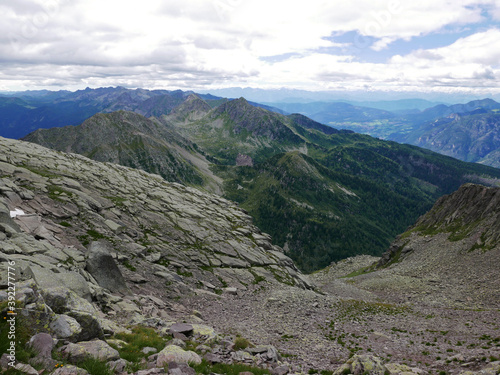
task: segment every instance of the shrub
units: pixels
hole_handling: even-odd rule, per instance
[[[235,340],[234,345],[234,349],[235,351],[240,350],[242,350],[252,346],[252,344],[246,339],[242,337],[237,337]]]

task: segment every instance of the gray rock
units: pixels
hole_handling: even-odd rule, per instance
[[[130,294],[130,291],[126,285],[125,281],[108,248],[104,243],[93,241],[87,253],[86,270],[93,276],[100,286],[107,289],[112,292],[117,292],[125,294]]]
[[[188,336],[193,332],[193,326],[189,324],[183,323],[175,323],[170,327],[169,331],[171,334],[180,333],[185,335]]]
[[[164,368],[153,368],[145,370],[140,370],[133,374],[136,375],[152,375],[161,374],[165,374],[165,372]]]
[[[184,349],[186,348],[186,344],[183,340],[178,338],[174,338],[171,342],[172,345],[176,345]],[[187,337],[186,338],[187,340]]]
[[[120,358],[120,359],[113,361],[108,362],[107,364],[110,370],[114,371],[116,373],[121,373],[125,371],[128,364],[128,361],[125,360]]]
[[[73,363],[77,363],[82,360],[89,356],[102,361],[111,361],[120,359],[119,353],[105,342],[101,340],[95,340],[93,341],[84,341],[76,343],[71,343],[62,348],[61,352],[66,356],[69,362]]]
[[[289,373],[290,372],[290,368],[286,365],[281,365],[274,368],[270,371],[271,373],[271,375],[285,375]]]
[[[223,359],[219,356],[215,354],[211,353],[206,353],[203,358],[208,362],[212,364],[219,363],[223,363]]]
[[[104,337],[104,332],[99,320],[95,314],[91,314],[75,310],[70,310],[67,314],[75,319],[80,325],[82,329],[76,340],[79,341],[92,340],[97,338],[102,340]]]
[[[39,375],[38,371],[30,365],[21,363],[17,363],[14,367],[15,369],[24,374],[29,375]]]
[[[73,365],[64,365],[63,367],[59,367],[54,370],[51,374],[54,375],[88,375],[89,373],[85,370],[80,368]]]
[[[162,367],[166,364],[173,362],[180,363],[188,363],[190,362],[198,364],[202,361],[199,355],[192,351],[186,351],[179,347],[175,345],[168,345],[158,354],[157,361],[157,366]]]
[[[228,287],[223,289],[224,292],[232,295],[237,295],[238,293],[236,292],[238,292],[237,288],[232,287]]]
[[[369,355],[354,355],[343,365],[334,372],[334,375],[339,375],[344,374],[348,372],[354,375],[384,375],[388,370],[383,364],[381,359],[377,357]]]
[[[196,375],[196,371],[187,364],[185,363],[178,363],[172,362],[174,363],[169,363],[168,370],[168,374],[171,375]]]
[[[73,272],[67,272],[55,273],[47,269],[34,265],[27,268],[26,273],[34,279],[39,288],[44,290],[50,288],[63,286],[66,288],[71,290],[81,297],[91,302],[91,293],[86,281],[80,274]]]
[[[49,327],[58,339],[65,339],[69,341],[76,341],[82,330],[81,326],[76,319],[64,314],[60,314],[49,326]]]
[[[157,351],[157,349],[152,347],[145,347],[141,350],[142,352],[142,353],[146,354],[146,355],[150,353],[156,353]]]
[[[54,346],[54,342],[52,338],[49,334],[45,333],[38,333],[30,338],[28,345],[37,353],[37,357],[45,359],[46,358],[51,358],[52,350]]]
[[[9,362],[11,362],[11,359],[9,359],[9,355],[7,353],[3,353],[1,357],[0,358],[0,369],[4,370],[5,371],[7,370],[9,366]]]

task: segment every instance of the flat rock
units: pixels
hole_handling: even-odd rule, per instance
[[[188,324],[184,323],[175,323],[170,327],[169,332],[172,334],[179,333],[183,334],[187,336],[191,334],[193,331],[193,325]]]
[[[190,362],[198,364],[202,361],[201,357],[193,351],[186,351],[179,347],[175,345],[168,345],[158,354],[157,361],[157,366],[162,367],[166,364],[173,362],[180,363],[188,363]]]
[[[96,340],[92,341],[85,341],[79,342],[75,344],[71,343],[65,346],[62,351],[63,355],[67,356],[68,360],[73,363],[76,363],[84,359],[89,356],[102,361],[109,361],[118,360],[120,357],[118,351],[114,349],[105,342],[101,340]]]
[[[32,276],[40,289],[46,289],[54,287],[59,287],[63,285],[66,288],[71,290],[81,297],[91,302],[91,293],[86,281],[80,274],[73,272],[67,272],[55,273],[47,269],[33,265],[27,268],[27,274]]]
[[[50,374],[55,375],[88,375],[89,373],[85,370],[80,368],[73,365],[66,365],[57,368]]]

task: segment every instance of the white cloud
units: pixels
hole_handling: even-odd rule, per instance
[[[388,50],[394,42],[403,39],[407,41],[453,26],[477,25],[484,21],[485,13],[500,20],[500,0],[424,0],[412,3],[401,0],[353,0],[347,2],[336,0],[311,0],[304,2],[253,0],[144,0],[138,3],[119,0],[18,0],[0,5],[0,88],[74,87],[108,85],[193,88],[243,85],[274,87],[289,86],[312,89],[335,87],[392,87],[452,83],[481,86],[498,75],[499,47],[500,34],[497,28],[479,32],[440,49],[418,50],[403,56],[395,56],[387,64],[363,63],[339,47],[348,45],[333,42],[331,36],[353,31],[358,35],[376,38],[370,48],[374,52]],[[264,59],[273,56],[287,57],[282,59]]]

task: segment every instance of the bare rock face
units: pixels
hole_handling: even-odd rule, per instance
[[[107,289],[111,292],[116,292],[124,294],[130,294],[130,291],[126,285],[125,281],[117,265],[105,244],[95,241],[91,243],[91,244],[86,256],[87,256],[86,263],[86,269],[96,280],[100,287]]]
[[[239,166],[253,166],[253,160],[250,156],[242,154],[238,154],[236,160],[236,165]]]

